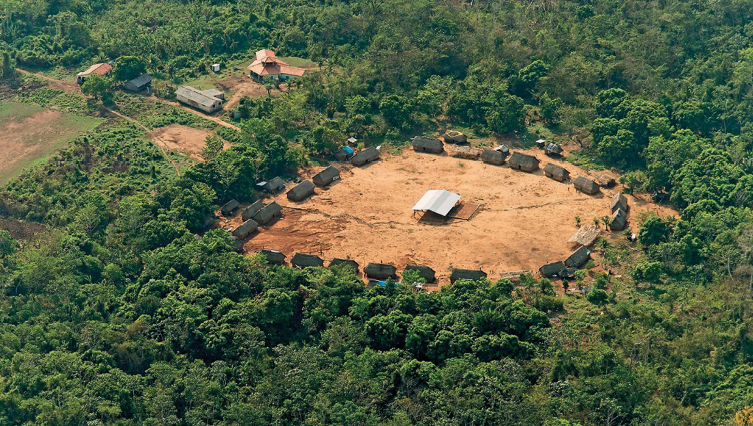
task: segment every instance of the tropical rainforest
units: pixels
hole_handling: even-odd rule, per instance
[[[109,104],[151,128],[174,123],[213,129],[232,145],[183,170],[180,177],[138,126],[118,118],[106,122],[0,189],[0,216],[39,224],[45,232],[30,241],[0,229],[0,425],[619,425],[753,424],[753,1],[655,0],[317,0],[4,0],[0,3],[1,99],[8,98],[92,114]],[[347,267],[294,269],[267,265],[262,257],[234,253],[224,230],[204,230],[205,217],[229,199],[253,200],[257,181],[327,157],[350,134],[367,144],[400,145],[410,135],[450,126],[478,135],[508,135],[525,144],[542,134],[574,141],[581,146],[570,161],[619,171],[628,191],[664,194],[678,217],[647,216],[633,221],[637,244],[621,238],[600,240],[593,257],[620,274],[580,274],[568,285],[584,291],[564,293],[548,279],[458,281],[432,293],[415,290],[416,276],[370,288]],[[308,58],[320,67],[279,95],[242,99],[238,131],[161,104],[149,104],[115,90],[112,80],[90,89],[95,99],[76,99],[15,68],[52,75],[73,74],[96,62],[132,63],[173,85],[205,75],[211,63],[241,63],[263,47],[276,50],[280,56]]]

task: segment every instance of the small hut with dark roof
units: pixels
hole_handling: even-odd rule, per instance
[[[417,136],[412,139],[412,144],[414,151],[419,152],[432,153],[439,154],[444,152],[443,142],[438,139],[429,137]]]
[[[551,142],[546,144],[545,148],[545,152],[547,155],[556,156],[560,156],[563,151],[563,150],[560,145]]]
[[[461,279],[465,279],[469,280],[476,281],[487,278],[487,274],[481,270],[457,269],[453,269],[450,278],[451,283]]]
[[[484,149],[481,154],[480,157],[483,162],[488,164],[499,165],[503,165],[505,161],[506,155],[501,151],[490,149]]]
[[[350,160],[351,164],[358,166],[362,166],[368,163],[375,161],[379,158],[379,151],[374,147],[371,147],[359,152],[353,156]]]
[[[313,183],[319,186],[325,186],[335,181],[336,180],[340,179],[340,170],[332,166],[331,166],[316,174],[312,179]]]
[[[260,253],[263,255],[268,263],[273,264],[284,265],[286,256],[279,251],[266,249],[262,249]]]
[[[417,271],[419,275],[428,283],[434,282],[436,278],[436,274],[434,270],[427,266],[415,265],[407,264],[404,271]]]
[[[257,189],[263,191],[270,193],[276,193],[281,191],[285,189],[285,185],[283,181],[280,177],[275,177],[267,181],[264,181],[257,183]]]
[[[370,263],[364,268],[363,272],[370,278],[382,279],[395,278],[396,276],[396,268],[393,266],[388,264],[374,263]]]
[[[301,201],[310,196],[314,194],[314,190],[315,186],[311,181],[304,181],[294,187],[287,192],[287,197],[290,201],[294,201],[296,202]]]
[[[612,197],[611,204],[611,210],[613,214],[617,209],[621,209],[625,212],[628,212],[629,207],[627,198],[621,193],[617,193]]]
[[[243,211],[241,216],[243,220],[247,220],[252,218],[256,213],[264,207],[262,200],[258,200],[256,201],[250,205]]]
[[[622,230],[626,227],[627,223],[627,214],[619,208],[612,214],[611,220],[609,226],[612,231],[618,231]]]
[[[594,181],[583,176],[579,176],[572,182],[576,189],[588,194],[591,195],[595,194],[599,192],[599,186]]]
[[[255,231],[258,227],[258,223],[252,219],[248,219],[240,225],[235,229],[233,230],[232,235],[238,238],[244,238],[251,233]]]
[[[562,270],[566,268],[564,262],[560,261],[544,264],[539,270],[539,271],[543,277],[552,277],[558,275]]]
[[[442,136],[446,143],[450,143],[461,144],[467,143],[467,136],[459,131],[453,130],[447,130]]]
[[[339,267],[342,265],[346,265],[343,267],[349,267],[353,269],[357,274],[360,268],[359,264],[355,261],[350,259],[334,258],[328,265],[329,268],[335,267]]]
[[[323,266],[324,262],[319,256],[307,254],[300,253],[296,253],[291,260],[291,265],[295,267],[303,268],[310,267],[319,267]]]
[[[543,169],[546,176],[555,180],[562,182],[568,179],[570,175],[568,170],[561,166],[552,163],[548,163]]]
[[[225,203],[221,208],[221,212],[223,215],[228,216],[232,214],[239,206],[239,202],[237,200],[233,199]]]
[[[564,262],[565,266],[572,268],[578,268],[582,266],[589,259],[590,255],[590,250],[583,246],[573,252]]]
[[[244,244],[243,243],[238,237],[232,236],[227,237],[229,238],[231,245],[232,249],[237,252],[242,252]]]
[[[538,169],[539,165],[539,161],[536,157],[518,152],[514,152],[508,160],[508,164],[509,164],[511,168],[519,170],[528,172],[532,172]]]
[[[253,218],[258,224],[263,225],[271,221],[276,216],[280,215],[282,208],[280,205],[274,202],[264,207],[255,214]]]

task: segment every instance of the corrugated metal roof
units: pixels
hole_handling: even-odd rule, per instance
[[[428,210],[443,216],[447,215],[461,198],[460,195],[444,190],[428,190],[425,194],[413,208],[414,211],[419,210]]]
[[[212,96],[210,96],[190,86],[181,86],[175,91],[176,96],[181,96],[193,101],[203,106],[212,107],[217,101],[222,102],[222,100]]]
[[[114,68],[110,64],[104,63],[99,63],[91,66],[85,71],[76,75],[79,76],[87,76],[93,73],[98,74],[103,76]]]

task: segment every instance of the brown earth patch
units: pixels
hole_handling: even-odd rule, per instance
[[[203,161],[201,154],[204,147],[206,137],[215,134],[211,130],[197,129],[178,124],[172,124],[172,125],[155,129],[148,133],[156,145],[165,149],[180,152],[198,161]],[[229,143],[223,141],[225,148],[229,147]]]

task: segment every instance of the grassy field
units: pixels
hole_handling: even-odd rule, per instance
[[[44,108],[31,104],[11,102],[0,102],[0,136],[0,151],[5,159],[0,165],[0,185],[5,185],[10,179],[21,174],[23,170],[44,162],[55,151],[63,146],[73,138],[96,127],[102,120]]]

